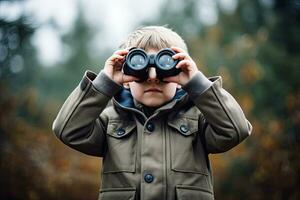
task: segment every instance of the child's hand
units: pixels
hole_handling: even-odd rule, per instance
[[[128,54],[129,50],[127,49],[122,49],[124,50],[119,50],[115,51],[113,55],[106,60],[105,65],[103,70],[106,74],[108,76],[114,81],[122,85],[124,83],[133,81],[137,81],[138,79],[137,77],[126,75],[122,72],[122,67],[125,60],[125,56]]]
[[[176,52],[176,54],[171,57],[175,60],[180,60],[176,66],[176,68],[183,70],[178,75],[165,78],[162,80],[169,82],[174,82],[182,86],[183,86],[195,75],[198,70],[196,63],[193,60],[183,49],[176,47],[174,47],[170,48]]]

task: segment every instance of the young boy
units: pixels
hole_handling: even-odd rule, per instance
[[[105,63],[104,69],[97,75],[93,72],[87,71],[79,85],[66,100],[53,124],[53,129],[57,137],[70,147],[89,155],[103,157],[102,181],[99,199],[112,199],[116,200],[129,199],[153,200],[194,199],[214,199],[211,169],[208,154],[225,152],[237,145],[250,135],[252,127],[245,117],[239,105],[229,93],[223,89],[221,77],[213,77],[208,79],[198,68],[196,64],[188,54],[186,44],[180,36],[168,28],[160,26],[150,26],[136,29],[121,46]],[[171,48],[175,53],[172,58],[179,61],[175,67],[181,70],[179,74],[159,79],[157,75],[157,68],[151,64],[147,72],[149,76],[144,80],[140,80],[139,77],[124,74],[122,67],[131,46],[143,49],[150,55],[155,54],[163,48]]]

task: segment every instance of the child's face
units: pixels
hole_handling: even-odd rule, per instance
[[[160,81],[157,77],[156,71],[154,67],[150,67],[149,72],[148,79],[142,82],[131,82],[126,86],[130,88],[130,90],[132,95],[134,99],[143,104],[149,107],[158,107],[171,100],[174,96],[176,92],[176,88],[178,87],[178,83],[164,82]],[[146,51],[149,54],[155,54],[159,51],[154,49],[150,49]]]

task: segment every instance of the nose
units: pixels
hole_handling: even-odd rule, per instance
[[[150,67],[149,69],[147,82],[148,82],[151,83],[149,82],[159,83],[160,81],[157,77],[156,69],[154,67]]]

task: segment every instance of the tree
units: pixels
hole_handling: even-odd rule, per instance
[[[204,2],[190,0],[181,5],[179,1],[171,0],[163,5],[161,15],[154,21],[145,23],[150,24],[168,24],[178,32],[185,36],[192,56],[200,69],[207,75],[222,75],[225,88],[231,92],[237,99],[253,126],[253,134],[244,143],[228,153],[212,156],[215,175],[215,191],[217,199],[298,199],[300,195],[297,190],[299,183],[299,173],[300,165],[296,155],[299,150],[299,126],[300,122],[299,111],[300,106],[299,99],[299,44],[300,40],[298,36],[300,31],[299,21],[299,3],[293,0],[281,1],[248,1],[244,0],[238,1],[237,8],[231,13],[225,12],[217,2],[219,20],[216,25],[206,26],[199,21],[197,8]]]

